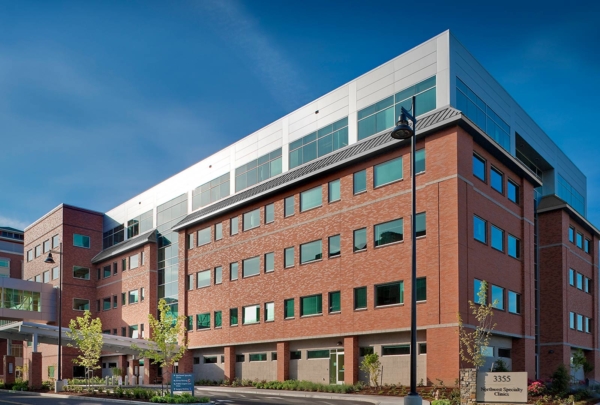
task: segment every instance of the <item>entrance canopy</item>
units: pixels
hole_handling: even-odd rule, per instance
[[[37,344],[40,343],[58,345],[58,326],[49,325],[23,321],[18,321],[0,325],[0,338],[33,342],[33,352],[37,351]],[[130,347],[134,344],[140,349],[144,350],[151,348],[147,340],[103,334],[103,346],[102,351],[120,354],[128,354],[137,355],[139,352]],[[62,327],[62,347],[74,342],[65,333],[71,329]]]

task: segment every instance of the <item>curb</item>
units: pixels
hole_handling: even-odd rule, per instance
[[[94,397],[80,396],[75,396],[60,394],[42,393],[26,391],[16,391],[12,390],[0,389],[0,392],[15,394],[22,394],[32,396],[50,397],[60,399],[73,399],[95,401],[99,402],[118,403],[137,404],[144,405],[148,405],[148,402],[143,402],[130,400],[116,399]]]

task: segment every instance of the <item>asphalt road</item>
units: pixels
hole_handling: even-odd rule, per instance
[[[284,397],[280,397],[272,395],[261,395],[220,392],[212,392],[209,390],[203,390],[202,394],[210,397],[213,404],[228,405],[261,405],[259,404],[271,405],[372,405],[370,403],[358,401],[306,398]],[[94,400],[53,398],[46,396],[33,396],[25,394],[16,393],[0,392],[0,405],[106,405],[111,403],[105,402]]]

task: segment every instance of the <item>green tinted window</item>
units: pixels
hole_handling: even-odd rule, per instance
[[[300,315],[302,316],[318,314],[322,314],[322,295],[318,294],[320,295],[315,295],[307,297],[302,297],[300,303],[301,307],[300,308]]]
[[[322,187],[320,186],[300,193],[300,211],[302,212],[316,207],[320,207],[322,204]]]
[[[340,255],[341,253],[340,245],[341,243],[340,239],[340,235],[336,235],[328,238],[329,246],[329,257],[335,257]]]
[[[294,316],[294,299],[287,299],[285,300],[284,301],[284,317],[287,318],[293,318]]]
[[[415,228],[416,230],[416,236],[418,237],[425,236],[426,234],[426,213],[420,213],[415,216],[416,224]]]
[[[272,252],[270,253],[265,254],[264,258],[265,262],[264,263],[265,269],[265,273],[274,271],[274,253]]]
[[[328,200],[330,203],[341,199],[340,183],[340,179],[329,182],[328,187]]]
[[[196,327],[198,330],[203,329],[210,329],[210,313],[204,313],[202,314],[198,314],[197,317],[197,325]]]
[[[375,166],[374,167],[374,187],[377,187],[402,179],[403,175],[402,164],[402,157],[397,158]]]
[[[426,290],[426,278],[424,277],[422,278],[418,278],[416,281],[416,286],[417,290],[416,297],[417,301],[424,301],[427,299]]]
[[[363,228],[354,231],[354,252],[364,250],[367,248],[366,229],[367,228]]]
[[[284,261],[285,259],[284,267],[286,268],[295,266],[294,265],[294,247],[290,247],[285,249],[284,254]]]
[[[284,203],[284,217],[288,217],[294,214],[295,209],[294,205],[295,205],[294,195],[289,197],[285,198]]]
[[[242,265],[242,267],[243,277],[247,277],[255,275],[260,273],[259,264],[260,266],[260,257],[256,256],[258,257],[255,257],[243,260]]]
[[[375,286],[375,306],[381,306],[399,304],[403,303],[404,295],[404,286],[403,282],[397,282],[381,285]]]
[[[222,311],[215,311],[214,314],[214,318],[215,328],[221,327],[222,325]]]
[[[265,206],[265,223],[270,223],[274,221],[274,217],[275,213],[274,208],[274,203],[272,203]]]
[[[307,352],[307,359],[321,359],[325,358],[328,359],[330,355],[330,351],[328,350],[310,350],[308,351]]]
[[[366,287],[360,287],[354,289],[354,309],[360,309],[367,308],[367,291]]]
[[[238,308],[231,308],[230,311],[230,324],[231,326],[238,325]]]
[[[399,219],[376,225],[375,224],[374,230],[374,234],[375,246],[381,246],[403,240],[403,218]]]
[[[357,194],[361,192],[366,191],[366,170],[364,170],[354,173],[353,178],[353,194]]]
[[[427,171],[426,170],[426,153],[425,149],[421,149],[416,151],[415,156],[415,172],[416,174]]]
[[[337,312],[341,311],[341,295],[340,291],[335,291],[337,292],[330,292],[329,295],[329,312]]]
[[[301,264],[322,259],[322,240],[316,241],[300,245],[300,256]]]

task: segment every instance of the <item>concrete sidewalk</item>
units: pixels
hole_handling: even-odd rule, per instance
[[[371,395],[343,394],[318,392],[293,391],[281,390],[258,389],[251,387],[233,387],[211,386],[195,386],[196,393],[206,396],[203,391],[221,392],[245,394],[286,397],[303,398],[330,399],[352,401],[363,401],[378,405],[404,405],[404,397],[398,397]],[[423,405],[430,405],[429,401],[423,400]]]

